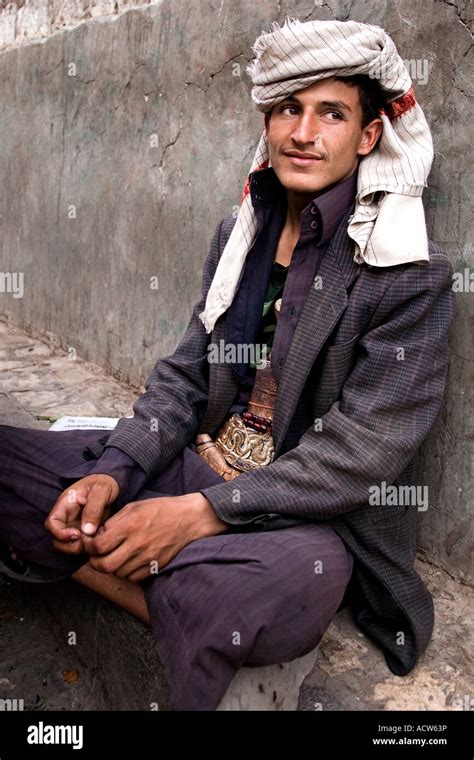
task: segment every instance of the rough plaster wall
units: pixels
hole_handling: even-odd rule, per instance
[[[174,351],[199,292],[201,269],[211,236],[219,220],[237,204],[264,120],[251,103],[245,65],[252,58],[251,43],[274,19],[282,22],[286,14],[304,19],[349,18],[381,25],[393,36],[404,59],[429,61],[429,82],[414,87],[433,130],[436,157],[425,199],[430,236],[447,248],[457,271],[472,266],[470,151],[472,115],[472,6],[468,3],[419,0],[325,2],[260,0],[168,0],[125,12],[126,2],[70,2],[58,13],[59,2],[25,2],[16,14],[16,29],[0,56],[1,139],[0,164],[4,191],[0,202],[2,242],[0,271],[25,272],[25,294],[22,299],[0,293],[0,307],[27,328],[59,334],[63,345],[135,384],[144,380],[157,357]],[[452,356],[446,409],[420,458],[420,482],[430,484],[430,508],[421,521],[420,541],[429,559],[446,567],[455,576],[471,580],[469,519],[472,457],[468,388],[472,388],[471,293],[458,294],[456,319],[452,331]],[[0,39],[7,40],[6,26],[20,0],[0,13]],[[150,277],[158,277],[158,291],[150,288]],[[52,34],[63,22],[74,27]],[[28,36],[42,39],[24,44]]]
[[[36,39],[48,37],[53,33],[67,28],[71,28],[82,22],[105,16],[118,16],[130,8],[147,6],[153,3],[158,4],[162,0],[0,0],[0,50],[6,48],[24,44]]]

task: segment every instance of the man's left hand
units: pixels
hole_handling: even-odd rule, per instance
[[[218,517],[205,497],[200,492],[176,497],[159,497],[130,503],[106,521],[93,538],[83,537],[85,551],[91,555],[90,564],[93,569],[107,573],[113,573],[119,577],[127,577],[130,581],[138,582],[164,568],[178,552],[188,544],[196,539],[225,532],[229,526]]]

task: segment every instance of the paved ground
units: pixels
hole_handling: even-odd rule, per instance
[[[72,645],[68,644],[66,637],[62,640],[53,634],[49,619],[45,614],[35,589],[32,585],[0,580],[0,635],[1,639],[0,660],[0,700],[23,700],[23,709],[40,711],[55,710],[95,710],[97,706],[93,680],[87,670],[79,665]]]
[[[436,627],[432,642],[417,668],[407,677],[399,678],[391,674],[378,650],[355,627],[346,611],[338,615],[323,639],[316,665],[305,681],[301,690],[299,710],[387,709],[449,710],[474,709],[473,636],[472,614],[474,594],[472,588],[462,585],[444,572],[420,559],[418,569],[433,594],[436,610]],[[51,421],[36,419],[39,415],[54,418],[63,414],[110,416],[130,415],[132,402],[140,390],[125,387],[109,377],[99,368],[76,359],[71,361],[64,351],[30,337],[0,319],[0,424],[49,427]],[[22,697],[30,709],[87,709],[103,701],[103,694],[96,693],[94,680],[75,659],[74,648],[49,628],[47,615],[42,615],[41,603],[30,589],[10,584],[0,586],[0,635],[5,643],[0,656],[0,698]]]

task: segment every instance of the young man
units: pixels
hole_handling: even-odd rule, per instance
[[[93,569],[142,583],[158,652],[168,675],[174,709],[215,709],[240,665],[285,662],[312,650],[343,603],[350,602],[357,624],[382,648],[391,671],[402,676],[411,670],[430,639],[433,623],[433,601],[414,568],[417,505],[395,499],[384,505],[384,486],[402,489],[413,482],[413,457],[433,424],[442,403],[447,360],[447,332],[452,310],[451,269],[445,253],[425,239],[421,195],[432,157],[430,133],[410,86],[410,79],[390,39],[379,28],[353,22],[290,22],[256,40],[252,97],[265,115],[265,129],[258,147],[237,219],[229,215],[217,226],[204,267],[202,297],[174,354],[157,361],[131,419],[121,418],[116,430],[98,440],[94,432],[53,433],[1,426],[0,536],[39,572],[68,576],[89,560]],[[249,361],[239,349],[263,344],[268,361]],[[374,489],[381,494],[378,507],[370,504]]]

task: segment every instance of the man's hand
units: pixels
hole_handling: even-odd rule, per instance
[[[45,522],[45,526],[51,533],[55,539],[53,543],[54,548],[65,553],[78,554],[85,551],[83,540],[85,536],[91,536],[95,534],[100,524],[108,517],[109,507],[117,498],[119,494],[119,486],[115,479],[108,475],[102,474],[86,476],[66,489],[55,503]]]
[[[160,497],[133,502],[127,505],[109,519],[94,538],[83,537],[85,550],[91,555],[90,564],[93,569],[123,577],[135,582],[140,581],[164,568],[179,551],[189,543],[199,538],[218,534],[227,530],[229,526],[218,517],[205,497],[200,492],[176,497]]]

